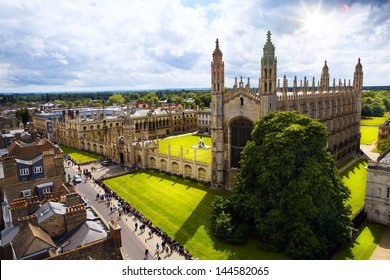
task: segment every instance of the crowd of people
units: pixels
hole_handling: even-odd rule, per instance
[[[113,191],[103,182],[99,179],[95,179],[95,183],[100,186],[103,190],[105,194],[97,194],[96,199],[101,201],[107,203],[107,207],[110,207],[111,212],[118,211],[119,219],[123,215],[127,215],[134,218],[135,222],[135,232],[139,229],[141,233],[145,232],[147,226],[148,228],[149,239],[153,239],[152,238],[154,234],[158,236],[162,239],[161,248],[161,252],[160,251],[160,247],[156,248],[156,254],[155,254],[158,259],[160,258],[160,253],[164,252],[169,256],[171,255],[174,250],[187,259],[193,259],[191,253],[175,240],[169,236],[159,228],[153,224],[153,223],[134,207],[132,206]],[[116,206],[111,203],[113,200],[117,201]],[[139,227],[137,223],[141,223]],[[147,238],[145,242],[148,240]]]

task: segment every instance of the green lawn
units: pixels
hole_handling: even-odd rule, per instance
[[[385,122],[388,118],[388,114],[386,112],[385,116],[381,117],[372,117],[362,118],[360,123],[362,127],[363,126],[373,126],[378,127]]]
[[[360,145],[361,144],[370,144],[378,139],[378,127],[382,124],[388,119],[388,113],[386,113],[385,116],[381,117],[374,117],[362,118],[360,123],[361,125],[360,129],[361,135]]]
[[[200,140],[200,136],[192,135],[180,135],[182,136],[177,136],[165,138],[166,139],[159,140],[159,152],[163,154],[168,154],[168,142],[170,145],[170,149],[171,155],[179,157],[180,155],[181,146],[183,146],[183,157],[189,159],[194,160],[194,148],[191,146],[196,146]],[[205,162],[207,163],[211,163],[211,148],[209,149],[196,149],[196,157],[197,161]],[[211,137],[207,136],[202,136],[203,141],[206,146],[211,146]]]
[[[369,222],[354,242],[343,247],[331,258],[337,260],[368,260],[379,243],[386,229],[386,226],[373,223],[374,222]]]
[[[127,175],[107,180],[105,182],[108,186],[141,212],[171,237],[178,241],[196,257],[202,259],[216,259],[220,260],[231,259],[287,259],[286,255],[262,251],[258,249],[259,245],[258,241],[250,240],[245,244],[240,246],[223,243],[213,236],[211,230],[210,214],[212,209],[211,204],[217,194],[227,195],[230,193],[214,191],[203,185],[187,180],[150,170]]]
[[[378,127],[368,126],[361,126],[360,129],[361,135],[360,144],[364,144],[368,145],[377,140],[378,136]]]
[[[365,192],[366,186],[366,171],[365,167],[367,164],[367,162],[363,160],[359,160],[343,172],[340,174],[344,183],[351,191],[351,197],[348,202],[352,208],[352,215],[354,215],[363,207],[364,203]]]
[[[82,151],[76,149],[61,145],[59,145],[63,152],[72,158],[78,164],[82,164],[82,163],[94,161],[100,159],[101,157],[100,155],[94,154],[88,152]]]

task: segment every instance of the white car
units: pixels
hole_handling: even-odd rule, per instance
[[[81,177],[80,175],[74,175],[73,181],[76,183],[81,183],[82,182]]]

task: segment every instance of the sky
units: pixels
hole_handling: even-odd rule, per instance
[[[291,87],[294,76],[299,80],[307,76],[310,82],[313,76],[318,80],[326,59],[331,79],[353,79],[353,73],[359,57],[363,66],[365,86],[390,85],[390,1],[370,0],[325,0],[321,1],[297,0],[284,1],[278,0],[222,0],[218,1],[204,0],[55,0],[0,0],[0,92],[30,92],[124,90],[181,88],[210,88],[210,66],[216,38],[218,37],[225,65],[225,86],[233,87],[234,77],[251,78],[251,87],[257,87],[260,74],[260,62],[267,31],[271,31],[278,63],[278,78],[287,77]]]

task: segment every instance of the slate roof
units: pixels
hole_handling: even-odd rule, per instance
[[[74,230],[67,234],[70,236],[67,240],[67,244],[63,249],[64,252],[72,250],[79,247],[79,246],[83,246],[88,244],[108,237],[108,233],[106,228],[102,221],[87,221],[85,222]]]
[[[55,154],[61,154],[61,151],[52,144],[52,143],[45,139],[41,139],[37,142],[29,143],[21,143],[16,141],[11,144],[9,148],[9,156],[15,156],[16,158],[25,159],[30,159],[35,157],[40,154],[41,154],[45,151],[48,151],[52,149],[54,150]]]
[[[40,223],[44,221],[50,217],[55,214],[64,215],[65,215],[66,211],[66,207],[67,208],[65,204],[54,202],[49,201],[44,204],[40,206],[40,208],[33,214],[36,214],[38,217],[38,223]]]
[[[48,234],[38,227],[28,222],[20,226],[20,230],[16,235],[13,242],[13,246],[17,257],[19,259],[27,255],[47,249],[52,248],[57,248],[53,240]]]

